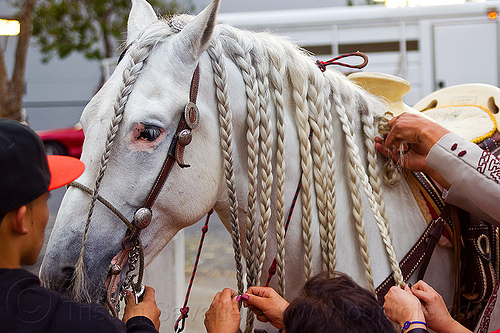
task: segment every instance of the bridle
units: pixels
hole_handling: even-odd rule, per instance
[[[126,233],[121,243],[122,250],[112,259],[105,284],[106,294],[103,302],[113,315],[117,316],[119,309],[119,301],[118,297],[123,298],[127,289],[131,289],[135,296],[136,303],[141,301],[144,293],[144,286],[142,282],[144,270],[144,259],[143,248],[140,238],[141,230],[150,225],[152,218],[152,208],[175,163],[182,168],[190,167],[183,161],[184,149],[192,140],[192,132],[197,126],[199,122],[199,112],[196,104],[199,85],[199,64],[193,74],[190,87],[189,100],[181,116],[175,133],[170,144],[167,155],[160,171],[144,203],[137,209],[131,222],[117,209],[108,201],[88,187],[75,181],[67,185],[75,187],[92,196],[96,195],[96,199],[116,215],[127,227]],[[124,282],[118,292],[117,287],[123,266],[128,263],[128,268]],[[134,270],[138,270],[138,274],[132,274]]]

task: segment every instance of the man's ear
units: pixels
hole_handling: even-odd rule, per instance
[[[15,214],[14,219],[11,224],[11,227],[13,231],[19,234],[26,235],[29,231],[29,230],[25,225],[28,221],[24,218],[28,215],[26,214],[27,210],[27,206],[25,205],[19,208],[14,212],[13,213]]]

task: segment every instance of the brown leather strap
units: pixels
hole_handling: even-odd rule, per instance
[[[445,206],[441,214],[436,220],[434,228],[430,231],[428,236],[426,240],[427,246],[425,250],[424,255],[418,275],[418,280],[422,280],[424,277],[431,258],[434,250],[441,236],[442,232],[447,220],[451,217],[451,213],[449,205],[445,205]]]
[[[415,244],[401,261],[400,266],[403,276],[404,281],[408,280],[422,262],[429,261],[435,245],[430,247],[429,244],[438,234],[437,240],[443,228],[445,222],[443,217],[441,216],[430,222],[424,232]],[[384,297],[391,287],[395,285],[393,274],[390,274],[376,289],[376,294],[380,305],[384,305]]]
[[[177,142],[178,142],[180,132],[188,128],[185,117],[183,112],[180,119],[175,133],[173,137],[166,157],[160,172],[157,177],[151,190],[143,206],[144,207],[151,209],[159,194],[164,184],[170,173],[176,159]],[[199,66],[197,66],[194,72],[191,83],[190,92],[190,102],[195,104],[197,100],[199,81]],[[182,168],[190,165],[180,165]],[[182,154],[182,152],[178,152],[178,154]]]
[[[196,104],[197,100],[198,91],[199,87],[199,65],[198,65],[195,70],[193,74],[193,75],[190,88],[190,102]]]
[[[429,203],[435,208],[436,216],[440,214],[440,213],[444,208],[445,204],[443,199],[441,195],[441,192],[434,182],[428,175],[423,172],[418,172],[412,171],[413,175],[418,182],[415,182],[420,189],[422,194]]]

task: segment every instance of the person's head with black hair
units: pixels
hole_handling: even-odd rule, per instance
[[[348,276],[339,272],[327,272],[315,276],[306,283],[300,295],[288,306],[283,315],[284,326],[287,333],[366,333],[395,332],[394,328],[376,299],[369,291],[356,283]]]
[[[77,159],[65,156],[47,156],[41,138],[32,130],[23,124],[9,120],[0,120],[0,263],[0,268],[16,268],[22,265],[30,265],[36,262],[44,240],[45,228],[49,218],[49,213],[47,203],[50,191],[67,184],[81,175],[85,169],[83,163]]]

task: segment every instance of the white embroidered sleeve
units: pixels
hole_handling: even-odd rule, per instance
[[[484,151],[476,145],[463,139],[454,133],[449,133],[441,138],[431,149],[426,160],[427,164],[442,175],[452,186],[446,196],[445,201],[460,207],[482,218],[491,223],[494,223],[500,226],[500,160],[494,156]]]

